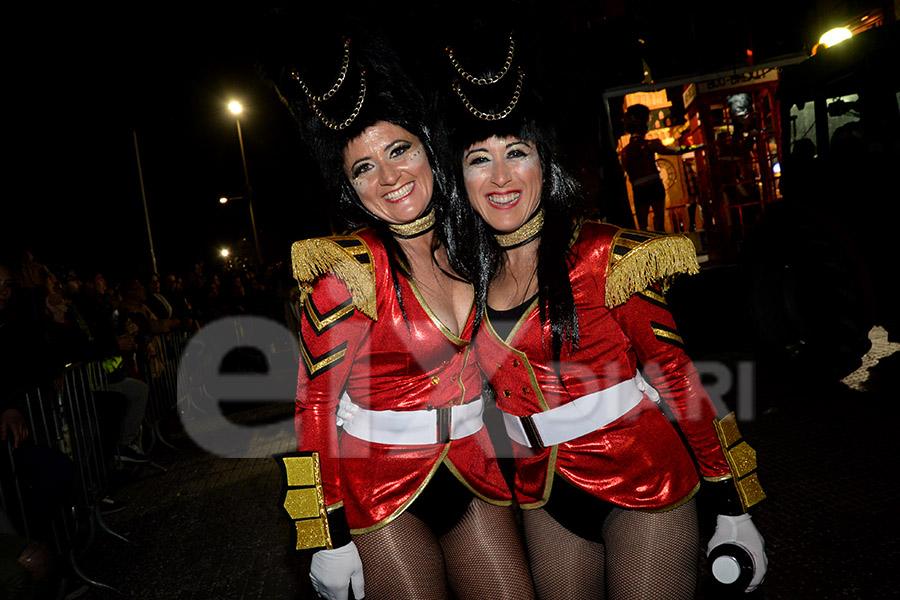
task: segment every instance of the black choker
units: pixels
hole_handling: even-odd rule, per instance
[[[394,236],[401,239],[410,239],[418,237],[433,229],[436,222],[435,211],[433,206],[423,216],[411,222],[402,224],[390,224],[389,227]]]
[[[519,228],[515,231],[505,234],[495,234],[495,238],[498,244],[505,250],[513,249],[526,244],[530,242],[540,235],[544,221],[544,210],[542,206],[534,215]]]

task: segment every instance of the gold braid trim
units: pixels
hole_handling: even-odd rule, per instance
[[[734,483],[744,511],[766,498],[758,478],[756,452],[742,437],[737,425],[735,414],[731,412],[720,420],[712,420],[727,462],[732,473]]]
[[[611,245],[606,286],[606,307],[613,308],[625,303],[631,296],[644,290],[655,282],[660,282],[664,294],[675,276],[683,273],[696,274],[699,270],[695,248],[690,239],[680,234],[663,234],[623,229],[616,233]]]
[[[291,252],[293,274],[304,296],[312,291],[311,283],[321,276],[332,273],[346,285],[354,304],[358,310],[373,320],[377,321],[376,302],[376,286],[372,254],[366,243],[357,236],[334,236],[329,238],[314,238],[296,242],[292,245]]]

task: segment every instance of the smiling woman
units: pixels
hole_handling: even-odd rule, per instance
[[[513,137],[502,138],[494,136],[484,141],[474,144],[466,151],[463,160],[463,173],[467,194],[474,208],[491,227],[501,233],[507,233],[517,230],[536,212],[540,204],[542,185],[542,172],[539,154],[533,143]]]
[[[338,204],[339,216],[354,227],[348,234],[297,241],[292,248],[293,270],[302,290],[301,351],[295,418],[299,454],[284,461],[313,461],[320,466],[322,501],[314,516],[297,525],[317,531],[314,541],[298,535],[298,547],[319,548],[311,559],[310,577],[317,592],[328,598],[345,597],[351,584],[356,597],[393,598],[526,599],[534,597],[523,547],[511,508],[511,492],[499,468],[482,416],[481,374],[471,361],[471,342],[477,323],[472,287],[450,264],[446,250],[445,175],[436,167],[425,101],[406,77],[392,52],[372,36],[357,32],[351,37],[326,40],[312,56],[283,55],[289,66],[274,73],[276,89],[299,122]]]
[[[430,204],[434,178],[424,147],[419,138],[399,126],[389,122],[379,122],[348,143],[343,153],[345,170],[364,207],[381,220],[394,224],[407,223],[423,215]]]
[[[527,548],[538,596],[543,600],[591,598],[693,599],[697,579],[698,517],[694,498],[701,485],[717,498],[716,533],[709,542],[714,576],[724,573],[737,588],[753,590],[766,574],[764,544],[745,510],[764,497],[752,462],[739,465],[735,454],[753,451],[742,441],[733,414],[719,420],[669,312],[664,294],[672,277],[698,271],[694,248],[688,238],[628,230],[586,219],[576,186],[555,159],[553,130],[533,89],[536,78],[510,77],[517,70],[519,42],[503,28],[501,37],[482,31],[447,52],[452,84],[446,87],[445,125],[457,192],[451,195],[452,214],[460,215],[461,244],[450,245],[450,253],[476,275],[476,301],[485,303],[485,318],[476,338],[474,358],[493,387],[514,457],[516,498],[521,508]],[[724,552],[740,545],[754,563],[747,573],[735,574],[736,565]],[[678,430],[657,405],[662,400],[673,414]]]

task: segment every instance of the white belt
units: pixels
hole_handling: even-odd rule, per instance
[[[572,440],[592,432],[617,420],[639,404],[645,394],[655,402],[659,400],[659,393],[644,381],[639,372],[633,379],[627,380],[605,389],[586,395],[553,409],[524,417],[519,417],[503,412],[505,428],[511,440],[525,446],[535,448],[547,447]]]
[[[484,401],[480,397],[466,404],[433,409],[405,411],[382,410],[378,411],[365,409],[355,405],[346,395],[342,398],[338,414],[345,432],[357,438],[376,443],[396,445],[422,445],[444,443],[466,437],[479,431],[483,426]]]

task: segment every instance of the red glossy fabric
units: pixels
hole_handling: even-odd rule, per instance
[[[667,309],[635,294],[623,305],[610,310],[604,304],[606,275],[611,242],[618,228],[607,224],[587,223],[574,246],[570,276],[579,318],[580,344],[576,352],[564,348],[558,372],[550,357],[548,330],[542,332],[537,306],[512,334],[508,345],[499,339],[487,320],[476,341],[476,358],[497,392],[498,408],[518,417],[548,410],[633,377],[639,364],[677,417],[677,424],[685,434],[704,476],[720,476],[730,473],[713,426],[715,411],[691,361],[679,346],[661,340],[653,333],[654,322],[675,330],[675,322]],[[646,398],[636,407],[612,424],[574,440],[535,452],[513,442],[517,470],[515,486],[518,501],[526,508],[540,507],[549,496],[553,473],[558,473],[577,486],[608,502],[627,508],[659,509],[678,503],[691,495],[699,480],[696,467],[675,428],[656,404]]]
[[[325,326],[320,325],[339,314],[350,296],[345,285],[333,275],[319,278],[308,298],[301,321],[301,343],[314,369],[300,364],[295,419],[299,450],[320,451],[326,504],[330,506],[343,502],[352,534],[367,531],[399,515],[442,458],[453,466],[463,481],[477,496],[496,504],[508,504],[512,497],[497,465],[486,429],[448,444],[420,446],[391,446],[366,442],[342,433],[339,440],[334,416],[341,392],[345,389],[354,403],[369,410],[418,410],[462,404],[481,395],[481,376],[470,352],[474,310],[459,337],[440,327],[421,304],[407,280],[400,278],[406,313],[404,318],[390,276],[385,249],[370,230],[358,232],[372,251],[376,276],[377,322],[354,310]],[[317,327],[308,313],[313,311],[320,323]],[[340,358],[326,364],[327,360],[343,352]]]

